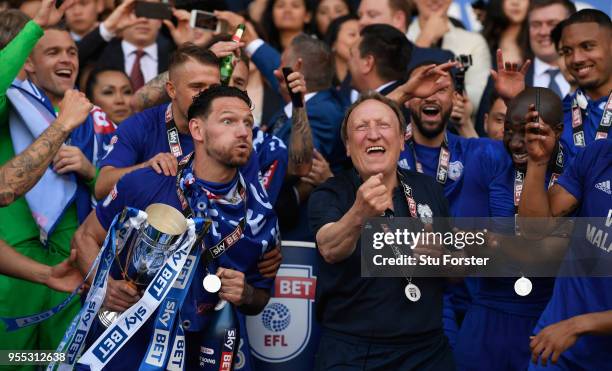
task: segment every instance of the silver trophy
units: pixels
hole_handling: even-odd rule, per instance
[[[148,218],[127,236],[118,236],[117,255],[115,261],[119,268],[124,280],[128,281],[135,289],[140,290],[146,288],[164,264],[167,258],[173,254],[179,246],[183,236],[188,229],[186,219],[179,211],[172,207],[161,203],[152,204],[145,210]],[[99,321],[106,327],[110,326],[122,313],[101,309],[98,314]]]

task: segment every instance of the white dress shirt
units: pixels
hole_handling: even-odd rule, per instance
[[[559,68],[548,64],[535,56],[534,60],[534,64],[533,87],[539,87],[548,88],[550,81],[550,75],[546,73],[547,70],[552,69],[557,69]],[[570,91],[570,86],[562,74],[563,73],[559,73],[555,76],[555,80],[561,92],[564,98]]]
[[[158,50],[157,43],[154,43],[142,49],[146,53],[141,57],[140,64],[145,83],[151,80],[158,75]],[[130,76],[136,57],[136,52],[138,48],[134,45],[122,39],[121,45],[124,56],[125,64],[125,71],[128,76]]]

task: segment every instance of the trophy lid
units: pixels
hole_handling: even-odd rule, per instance
[[[183,214],[176,209],[168,205],[160,203],[155,203],[148,206],[145,211],[147,214],[147,222],[157,230],[160,232],[171,235],[182,235],[187,229],[187,223]]]

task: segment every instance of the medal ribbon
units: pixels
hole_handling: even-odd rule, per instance
[[[440,147],[439,159],[438,161],[436,179],[440,184],[445,184],[447,180],[450,160],[450,152],[448,144],[448,139],[445,132],[443,141]],[[423,173],[423,166],[419,161],[415,150],[411,124],[409,124],[405,136],[406,143],[411,149],[415,162],[415,168],[418,173]]]
[[[573,141],[575,146],[580,147],[585,147],[586,145],[582,116],[582,111],[575,96],[572,101],[572,121]],[[612,90],[605,105],[603,114],[596,133],[595,140],[607,138],[610,127],[612,123]],[[579,92],[575,94],[580,94]]]
[[[182,148],[180,143],[179,134],[177,127],[173,118],[172,109],[172,104],[169,104],[166,109],[165,116],[165,121],[167,132],[167,136],[168,142],[172,155],[178,158],[183,154]]]

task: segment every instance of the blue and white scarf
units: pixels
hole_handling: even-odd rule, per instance
[[[49,167],[37,183],[25,196],[28,205],[41,231],[41,237],[45,240],[46,236],[50,235],[72,201],[76,201],[78,217],[80,222],[84,220],[91,210],[92,205],[89,191],[85,185],[78,182],[74,173],[62,175],[56,173]],[[9,126],[15,154],[21,153],[38,138],[56,118],[56,113],[48,97],[29,80],[21,81],[16,79],[8,90],[7,95],[11,103],[9,118]],[[114,125],[106,126],[105,115],[99,115],[100,109],[95,107],[86,121],[72,132],[66,143],[78,147],[95,166],[98,159],[104,152],[104,146],[110,138],[108,134],[114,130]]]

